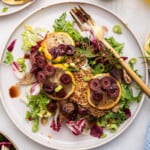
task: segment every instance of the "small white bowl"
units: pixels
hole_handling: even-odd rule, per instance
[[[11,143],[15,150],[19,150],[18,149],[16,145],[5,133],[0,131],[0,135],[4,136],[7,140]]]

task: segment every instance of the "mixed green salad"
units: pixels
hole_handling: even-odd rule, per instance
[[[142,94],[141,89],[130,78],[118,62],[108,50],[102,42],[97,40],[91,34],[87,37],[84,37],[75,27],[75,22],[66,19],[67,13],[63,13],[60,17],[56,19],[53,25],[53,31],[39,27],[36,28],[26,24],[25,29],[22,33],[22,49],[24,52],[24,56],[17,58],[13,54],[13,52],[17,39],[13,40],[8,47],[5,56],[4,63],[12,66],[14,73],[18,79],[18,85],[22,86],[26,86],[26,97],[21,98],[25,103],[28,108],[25,118],[27,122],[32,122],[32,131],[36,133],[39,129],[39,124],[42,123],[43,125],[48,124],[53,130],[58,132],[61,128],[62,124],[65,124],[76,136],[85,133],[85,132],[95,137],[102,138],[107,137],[103,130],[105,129],[115,133],[122,123],[131,117],[132,113],[129,106],[133,103],[137,103],[140,101]],[[120,43],[112,36],[110,37],[106,37],[107,42],[115,49],[118,54],[122,55],[124,47],[124,43]],[[99,109],[99,105],[105,105],[102,103],[104,96],[106,104],[110,98],[112,102],[116,100],[119,94],[121,95],[117,104],[109,109]],[[94,105],[94,107],[89,104],[88,100],[83,102],[86,105],[82,105],[82,97],[88,87],[90,89],[91,101]],[[139,75],[139,74],[134,65],[136,64],[136,58],[130,58],[123,56],[124,61],[128,62],[131,68]],[[114,34],[122,34],[122,30],[121,25],[115,25],[113,28]],[[106,74],[110,74],[105,83],[101,84],[100,82],[105,82],[99,76],[103,74],[104,78]],[[85,86],[85,91],[78,91],[80,88],[80,82]],[[133,90],[134,88],[139,93],[134,96]],[[78,98],[75,98],[77,91],[81,94]],[[105,84],[113,84],[113,85],[106,87]],[[115,86],[119,84],[120,89]],[[82,78],[82,82],[77,81]],[[29,68],[27,61],[30,65]]]

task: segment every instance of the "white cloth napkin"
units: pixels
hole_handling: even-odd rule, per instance
[[[150,122],[147,129],[147,132],[145,144],[145,150],[150,150]]]

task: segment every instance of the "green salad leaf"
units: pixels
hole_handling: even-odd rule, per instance
[[[110,38],[106,38],[106,41],[115,49],[118,54],[121,54],[124,47],[124,43],[120,43],[116,41],[114,37],[108,37]]]
[[[137,96],[134,96],[132,88],[127,85],[123,83],[121,85],[122,91],[122,95],[121,99],[122,99],[129,102],[139,102],[141,98],[142,94],[142,90],[141,92],[140,87],[138,90],[137,88],[138,92]]]
[[[22,46],[22,50],[24,50],[26,52],[30,51],[32,46],[36,46],[37,45],[37,41],[38,42],[43,39],[43,38],[47,32],[47,30],[43,28],[33,28],[29,25],[26,24],[25,26],[25,30],[26,31],[22,32],[22,39],[23,43]]]
[[[12,53],[13,52],[7,51],[6,54],[4,61],[5,64],[7,64],[11,65],[13,63],[14,59]]]
[[[55,20],[55,22],[53,26],[55,32],[67,32],[75,41],[79,41],[83,39],[81,38],[83,38],[77,30],[75,30],[74,26],[74,22],[67,21],[66,19],[67,15],[65,11],[59,18]]]
[[[27,106],[30,107],[31,110],[26,112],[26,116],[25,119],[29,121],[31,118],[32,122],[32,131],[34,132],[38,131],[39,120],[40,114],[44,112],[45,113],[47,113],[47,104],[49,104],[50,100],[51,102],[50,98],[49,98],[45,95],[43,91],[42,91],[37,95],[33,95],[35,96],[28,95],[29,102],[28,102]]]

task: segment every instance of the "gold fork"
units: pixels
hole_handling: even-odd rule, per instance
[[[73,7],[75,8],[71,9],[70,13],[72,16],[74,20],[75,20],[81,31],[87,31],[87,27],[84,26],[87,25],[92,28],[97,39],[103,42],[103,43],[108,49],[113,56],[118,59],[118,61],[121,65],[135,82],[139,85],[145,94],[150,97],[150,90],[149,88],[142,80],[129,66],[112,47],[105,39],[104,36],[105,32],[107,32],[107,28],[105,27],[100,27],[92,17],[80,6],[76,7]]]

